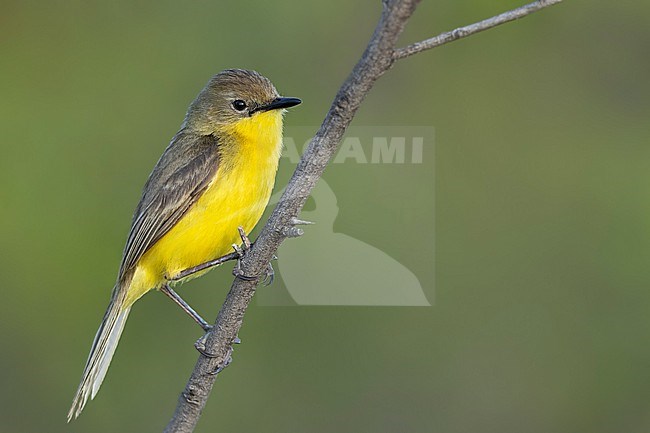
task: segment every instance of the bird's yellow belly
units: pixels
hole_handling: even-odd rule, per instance
[[[242,226],[248,235],[253,229],[261,217],[268,202],[273,186],[278,163],[281,142],[280,129],[267,140],[269,152],[260,152],[259,148],[246,153],[246,161],[231,160],[228,168],[220,167],[214,180],[203,194],[174,227],[152,246],[137,263],[126,297],[125,304],[130,305],[151,289],[158,289],[170,278],[182,271],[225,255],[233,251],[232,245],[241,243],[237,227]]]
[[[260,178],[249,182],[243,179],[227,175],[217,180],[211,185],[197,202],[173,228],[146,252],[138,263],[127,296],[126,305],[131,304],[149,290],[160,287],[168,277],[172,277],[184,270],[233,252],[232,244],[241,243],[237,228],[241,226],[249,234],[261,217],[271,192],[273,178],[268,182],[260,182]]]

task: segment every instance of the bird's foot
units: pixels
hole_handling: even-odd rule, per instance
[[[248,281],[255,281],[262,278],[262,284],[269,287],[275,279],[275,271],[270,263],[266,266],[266,270],[260,275],[254,276],[245,274],[241,267],[241,261],[251,248],[252,244],[242,227],[238,227],[240,237],[242,241],[242,245],[233,244],[233,248],[238,256],[237,263],[233,269],[232,274],[241,280]],[[312,224],[312,222],[297,220],[296,224]],[[277,260],[277,256],[273,256],[273,260]]]
[[[206,334],[205,334],[196,341],[194,345],[195,349],[202,355],[207,358],[216,358],[218,355],[211,353],[206,350],[206,345],[208,333],[206,331]]]
[[[264,286],[269,286],[274,282],[275,276],[275,272],[273,266],[269,262],[266,269],[261,275],[255,276],[246,275],[241,268],[241,264],[239,260],[233,270],[233,275],[237,278],[247,281],[255,281],[261,278],[263,279],[261,281]],[[276,255],[272,259],[277,259]]]
[[[208,333],[212,330],[213,326],[209,326],[210,329],[206,330],[206,334],[205,334],[195,342],[194,346],[199,353],[204,356],[208,358],[216,358],[218,355],[211,353],[206,350],[206,345]],[[237,336],[233,339],[232,344],[241,344],[241,339]]]
[[[216,375],[223,371],[227,367],[231,364],[232,360],[233,347],[231,346],[234,344],[241,344],[241,339],[236,336],[232,341],[228,348],[226,355],[223,361],[217,365],[217,368],[208,374]],[[199,353],[207,358],[214,359],[220,356],[217,354],[211,353],[206,350],[207,333],[199,339],[194,345]]]

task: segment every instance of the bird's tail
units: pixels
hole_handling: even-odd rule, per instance
[[[125,307],[122,292],[118,286],[113,290],[113,296],[94,339],[88,359],[85,366],[81,381],[67,416],[68,422],[78,417],[82,411],[89,398],[93,399],[101,386],[118,343],[130,310],[130,306]]]

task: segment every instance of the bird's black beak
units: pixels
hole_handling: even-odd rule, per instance
[[[263,112],[278,109],[290,108],[299,104],[302,102],[299,98],[287,97],[280,97],[275,99],[269,103],[261,106],[256,107],[252,110],[250,112],[251,115],[257,112]]]

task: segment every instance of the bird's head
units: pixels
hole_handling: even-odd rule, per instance
[[[193,130],[206,134],[231,131],[243,127],[249,128],[254,125],[271,122],[280,122],[284,109],[300,104],[301,100],[297,98],[281,97],[269,79],[252,70],[227,69],[212,77],[208,83],[189,107],[185,121],[185,126]]]

